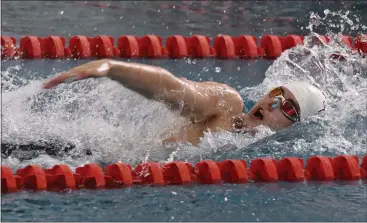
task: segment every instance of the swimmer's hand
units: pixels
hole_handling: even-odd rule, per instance
[[[75,67],[68,71],[50,79],[43,84],[43,88],[48,89],[49,89],[58,85],[62,83],[69,82],[67,83],[72,82],[84,79],[91,78],[99,78],[107,76],[109,72],[111,67],[110,60],[106,59],[105,59],[94,61]]]

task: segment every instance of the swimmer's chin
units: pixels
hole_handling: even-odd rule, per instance
[[[241,117],[243,118],[244,126],[242,127],[249,129],[251,129],[261,125],[265,125],[264,124],[263,120],[260,119],[251,114],[245,114]]]

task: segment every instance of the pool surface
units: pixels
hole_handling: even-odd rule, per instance
[[[173,131],[183,120],[158,102],[150,101],[108,79],[88,80],[70,84],[63,84],[52,90],[44,91],[40,89],[42,82],[50,77],[89,60],[2,60],[2,142],[21,143],[55,139],[75,144],[77,148],[69,153],[50,156],[40,151],[17,151],[8,156],[2,155],[2,163],[16,170],[30,164],[38,164],[46,168],[63,162],[74,168],[94,161],[102,166],[119,161],[134,165],[147,160],[159,162],[178,160],[195,163],[203,159],[219,161],[227,159],[243,159],[248,162],[255,158],[264,157],[282,158],[290,155],[306,159],[315,155],[335,156],[344,154],[362,156],[366,155],[367,142],[366,137],[367,123],[366,98],[367,86],[366,59],[352,54],[346,47],[339,45],[335,37],[329,46],[300,46],[285,52],[277,60],[161,59],[117,59],[161,66],[178,76],[197,81],[215,81],[228,84],[238,90],[244,98],[256,100],[272,85],[291,80],[308,80],[326,91],[329,107],[325,116],[313,118],[276,133],[264,127],[259,127],[259,134],[252,136],[225,132],[207,133],[198,147],[183,142],[162,147],[160,137],[168,131]],[[156,187],[148,186],[135,186],[131,188],[104,190],[79,190],[63,192],[35,192],[25,191],[1,195],[1,221],[227,221],[367,221],[367,180],[350,182],[336,181],[331,182],[267,183],[173,186]],[[68,37],[76,35],[109,35],[117,38],[122,35],[144,36],[150,34],[160,35],[164,39],[171,35],[182,35],[187,36],[199,34],[214,37],[221,33],[236,36],[246,34],[258,37],[269,34],[284,36],[290,34],[303,35],[310,39],[317,33],[324,35],[341,33],[355,37],[359,33],[367,33],[367,6],[364,1],[332,2],[282,1],[278,2],[237,2],[203,1],[199,2],[143,1],[102,2],[68,1],[61,2],[39,1],[26,2],[4,1],[2,5],[2,35],[20,38],[26,35],[46,36],[57,35]],[[343,62],[330,60],[327,55],[340,51],[348,60]],[[84,149],[90,149],[93,154],[85,156]]]

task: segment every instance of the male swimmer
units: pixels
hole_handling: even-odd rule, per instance
[[[186,141],[198,145],[205,131],[247,131],[259,125],[267,126],[274,130],[285,128],[305,118],[316,114],[325,109],[326,98],[318,88],[310,84],[302,82],[291,82],[275,88],[265,94],[250,110],[247,114],[243,113],[244,102],[239,93],[229,85],[213,82],[196,82],[176,77],[164,68],[136,63],[124,62],[107,59],[103,59],[84,64],[73,68],[67,72],[53,78],[44,83],[43,88],[48,89],[54,87],[60,83],[76,81],[89,78],[96,78],[107,77],[140,94],[147,98],[163,102],[172,110],[179,110],[181,115],[190,121],[188,125],[182,127],[178,134],[163,140],[163,142]]]

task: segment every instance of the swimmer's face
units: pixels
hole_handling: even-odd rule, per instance
[[[283,114],[279,105],[273,110],[272,105],[274,102],[274,98],[269,97],[269,92],[267,92],[255,105],[248,113],[243,115],[243,119],[246,127],[252,128],[261,125],[267,126],[274,130],[277,130],[291,126],[294,123],[290,120]],[[299,115],[299,106],[297,101],[294,95],[286,88],[282,86],[283,92],[284,90],[284,95],[283,95],[285,99],[291,101],[293,105],[294,105]]]

